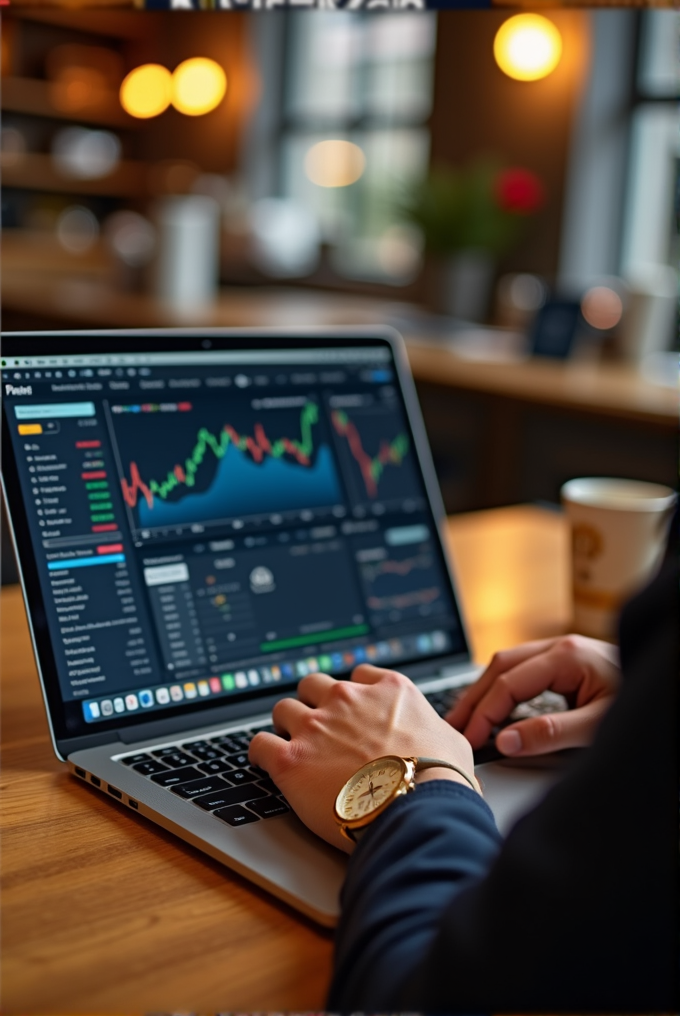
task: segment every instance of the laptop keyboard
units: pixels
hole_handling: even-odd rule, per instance
[[[183,741],[118,758],[120,763],[133,769],[153,782],[234,827],[285,814],[290,811],[289,805],[267,772],[248,761],[248,748],[251,740],[258,731],[274,732],[274,726],[266,725],[252,730],[224,733],[200,740]],[[566,699],[551,692],[545,692],[528,702],[520,704],[507,719],[506,724],[520,719],[566,709]],[[427,699],[440,716],[444,716],[469,686],[460,686],[425,694]],[[503,758],[494,745],[494,739],[499,728],[494,728],[488,742],[474,752],[475,765]]]
[[[202,740],[183,741],[173,745],[155,748],[120,758],[119,762],[146,776],[149,780],[212,814],[217,818],[235,827],[287,813],[290,809],[279,790],[265,771],[249,763],[248,746],[255,733],[262,730],[274,732],[273,726],[263,726],[253,730],[218,735]]]

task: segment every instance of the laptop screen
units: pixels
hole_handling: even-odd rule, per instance
[[[36,623],[44,626],[53,657],[61,716],[51,716],[63,736],[75,736],[181,712],[200,711],[222,700],[252,699],[295,684],[305,674],[318,669],[340,677],[364,660],[388,667],[465,651],[465,641],[418,460],[391,349],[386,341],[305,344],[298,348],[212,348],[199,352],[119,352],[114,342],[98,336],[91,353],[6,356],[1,363],[5,421],[18,488],[8,492],[19,545],[30,543],[41,605]]]

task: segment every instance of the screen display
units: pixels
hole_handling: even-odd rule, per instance
[[[342,676],[363,660],[387,666],[465,650],[464,641],[388,345],[351,348],[19,357],[3,359],[2,384],[5,424],[12,445],[25,518],[32,544],[68,731],[79,733],[149,716],[278,690],[317,670]]]

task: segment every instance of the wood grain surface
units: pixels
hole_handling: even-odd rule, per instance
[[[181,1012],[206,1014],[227,1011],[322,1010],[331,968],[333,937],[192,848],[69,777],[52,751],[19,587],[7,587],[1,594],[2,730],[2,1012],[8,1016]],[[561,515],[531,507],[517,507],[457,517],[449,522],[449,535],[475,657],[483,661],[497,648],[532,637],[558,633],[568,626],[567,532]]]

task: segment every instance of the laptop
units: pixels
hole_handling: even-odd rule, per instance
[[[15,333],[2,336],[2,480],[54,749],[75,777],[162,826],[323,925],[336,924],[346,857],[303,827],[266,773],[248,764],[248,742],[257,730],[271,729],[271,709],[307,673],[320,670],[345,679],[361,661],[402,670],[421,686],[442,713],[453,692],[476,677],[441,532],[445,517],[402,341],[395,331],[374,329],[270,331],[211,329]],[[486,783],[498,788],[499,809],[525,807],[536,795],[536,785],[491,770]]]

